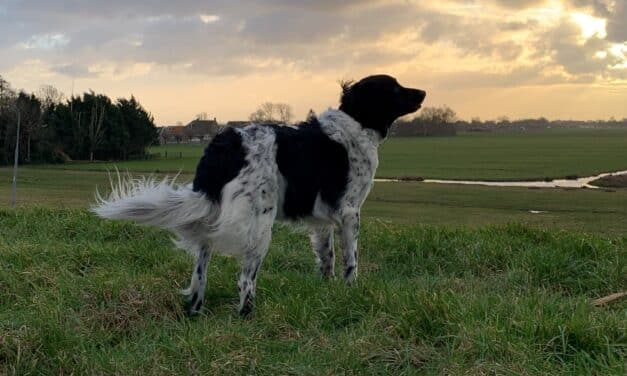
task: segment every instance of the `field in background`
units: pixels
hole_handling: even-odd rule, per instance
[[[376,175],[380,177],[391,177],[414,176],[428,178],[494,180],[510,180],[541,179],[576,175],[580,177],[595,175],[600,173],[627,169],[626,147],[627,143],[627,129],[552,129],[540,132],[464,133],[454,137],[403,138],[397,137],[388,139],[380,150],[380,165]],[[159,154],[161,159],[110,163],[76,163],[54,166],[61,169],[100,170],[117,168],[147,172],[193,172],[204,147],[200,145],[168,145],[151,148],[151,152]],[[169,156],[165,160],[166,150]]]
[[[416,223],[436,225],[478,227],[491,224],[522,223],[545,228],[568,229],[592,233],[627,234],[627,189],[617,189],[613,191],[582,189],[540,189],[445,185],[407,182],[403,183],[376,183],[364,206],[364,218],[377,218],[398,223]],[[24,207],[37,206],[86,208],[93,202],[96,186],[105,194],[109,189],[108,174],[101,172],[47,170],[27,168],[21,168],[19,178],[18,205]],[[8,184],[0,184],[0,207],[7,207],[10,197],[11,168],[0,168],[0,179]],[[193,175],[180,175],[179,182],[189,181]],[[532,210],[542,212],[533,215]]]
[[[187,283],[192,266],[185,253],[171,251],[170,234],[125,223],[102,221],[83,210],[41,209],[0,210],[0,374],[291,374],[298,375],[347,374],[584,374],[625,375],[626,300],[595,308],[590,300],[624,289],[626,281],[627,239],[531,229],[517,225],[464,230],[396,225],[366,218],[361,234],[360,277],[356,286],[348,287],[340,280],[324,281],[318,276],[306,236],[277,227],[270,252],[259,273],[257,307],[251,320],[237,318],[236,260],[215,256],[208,269],[207,304],[205,313],[193,319],[185,318],[177,290]]]

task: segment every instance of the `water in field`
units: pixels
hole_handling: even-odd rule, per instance
[[[425,179],[421,181],[426,183],[447,184],[478,185],[498,187],[517,187],[540,188],[585,188],[598,189],[599,187],[592,185],[591,182],[604,177],[612,175],[622,175],[627,174],[627,170],[622,171],[603,173],[598,175],[574,179],[557,179],[549,181],[489,181],[455,180],[433,179]],[[378,182],[397,182],[402,180],[392,179],[374,179]]]

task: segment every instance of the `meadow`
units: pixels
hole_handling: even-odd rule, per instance
[[[551,129],[546,131],[536,132],[480,133],[461,133],[455,137],[402,138],[393,136],[380,147],[380,164],[377,177],[397,177],[408,176],[444,179],[505,180],[541,180],[549,177],[553,178],[571,176],[592,176],[600,173],[627,169],[627,159],[625,152],[627,141],[627,129]],[[90,170],[110,170],[116,168],[147,172],[193,172],[203,149],[203,145],[165,145],[151,148],[151,153],[159,155],[159,159],[138,161],[89,163],[80,162],[56,166],[63,169]]]
[[[627,282],[627,238],[531,229],[522,225],[489,226],[476,230],[426,226],[404,226],[373,219],[365,220],[361,237],[360,280],[350,288],[339,279],[326,281],[318,276],[306,236],[277,227],[271,249],[259,275],[256,311],[249,320],[236,316],[238,266],[234,259],[215,257],[208,270],[207,304],[203,314],[192,319],[185,317],[177,290],[187,283],[192,263],[184,253],[173,251],[167,233],[130,224],[99,220],[83,209],[0,209],[0,374],[219,374],[223,375],[418,374],[626,374],[626,300],[595,308],[590,300],[624,289]]]
[[[478,228],[482,226],[515,223],[520,223],[539,228],[566,229],[590,233],[618,235],[627,233],[627,189],[541,189],[468,186],[414,182],[397,183],[376,183],[363,207],[364,217],[377,218],[399,224],[420,224]],[[86,208],[93,204],[96,188],[104,194],[109,190],[108,173],[96,171],[83,171],[30,168],[22,168],[19,173],[18,198],[18,207]],[[0,179],[7,183],[0,185],[0,207],[7,207],[10,200],[10,182],[12,169],[0,167]],[[179,182],[191,181],[192,174],[180,174]]]
[[[187,284],[192,263],[186,254],[173,250],[168,233],[127,223],[102,221],[87,211],[97,189],[108,191],[107,163],[21,167],[18,182],[18,209],[8,209],[11,169],[0,167],[0,215],[0,374],[312,374],[599,374],[627,374],[627,298],[597,307],[593,300],[627,289],[627,189],[612,186],[602,189],[537,189],[429,184],[420,182],[376,183],[363,209],[364,224],[360,237],[360,276],[356,286],[348,287],[339,279],[324,281],[317,275],[307,236],[276,225],[271,249],[259,275],[257,308],[252,318],[244,321],[236,315],[238,266],[235,260],[216,256],[209,266],[206,309],[199,317],[186,318],[178,289]],[[539,133],[464,134],[447,138],[391,139],[382,146],[380,176],[418,176],[454,179],[521,179],[595,174],[600,172],[627,169],[627,130],[551,130]],[[189,181],[203,146],[167,145],[168,157],[182,152],[183,158],[116,163],[136,174],[182,170],[180,181]],[[164,146],[152,150],[163,154]]]

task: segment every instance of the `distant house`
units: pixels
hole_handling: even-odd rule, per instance
[[[186,125],[167,126],[161,127],[159,135],[161,144],[182,143],[207,143],[213,139],[220,131],[228,127],[241,128],[250,124],[250,121],[230,121],[223,125],[219,125],[215,117],[213,120],[203,120],[197,119],[192,121]]]
[[[190,143],[206,143],[212,139],[221,129],[215,118],[212,120],[200,120],[198,119],[194,120],[185,126],[185,132],[187,133],[188,137]]]
[[[162,144],[181,143],[185,143],[190,142],[188,138],[185,131],[185,127],[181,125],[174,126],[167,126],[161,127],[159,131],[159,135],[160,143]]]

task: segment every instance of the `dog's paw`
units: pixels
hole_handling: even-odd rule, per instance
[[[196,290],[193,294],[189,289],[180,290],[183,297],[185,309],[189,317],[190,316],[196,316],[201,312],[203,304],[203,299]]]
[[[357,271],[356,266],[348,266],[344,271],[344,279],[346,283],[346,284],[351,285],[355,283],[356,281],[357,275]]]
[[[249,318],[252,313],[254,309],[254,299],[255,298],[248,294],[239,308],[238,312],[241,318]]]

